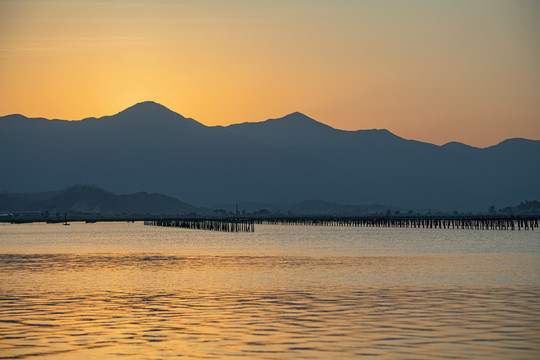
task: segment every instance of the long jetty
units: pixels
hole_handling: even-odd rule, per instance
[[[170,219],[152,220],[144,221],[144,225],[174,227],[189,229],[204,230],[228,232],[254,232],[254,219],[212,219],[200,218],[198,219]]]
[[[160,219],[148,220],[143,223],[146,225],[173,227],[192,229],[231,232],[254,232],[255,224],[282,225],[327,226],[352,227],[374,227],[432,229],[463,229],[486,230],[533,230],[539,227],[540,216],[485,216],[471,215],[469,216],[376,216],[354,217],[322,217],[318,216],[308,217],[293,217],[289,216],[279,217],[255,217],[238,219],[232,218],[219,219],[211,218],[183,219]]]
[[[87,215],[74,215],[57,217],[29,216],[10,216],[0,217],[0,223],[10,223],[14,224],[21,223],[44,222],[50,223],[67,222],[88,222],[86,223],[129,221],[127,222],[144,221],[145,225],[161,226],[203,230],[230,232],[254,232],[255,224],[287,225],[328,226],[355,227],[379,227],[402,228],[435,229],[464,229],[487,230],[533,230],[539,227],[540,215],[506,215],[502,216],[482,215],[418,215],[414,216],[406,215],[370,215],[358,217],[322,216],[257,216],[237,218],[233,217],[220,218],[203,216],[195,218],[178,217],[174,218],[166,218],[146,216],[142,217],[119,216],[107,217]]]
[[[421,217],[401,216],[381,216],[351,217],[287,217],[261,218],[254,220],[259,224],[286,225],[334,226],[365,227],[415,228],[430,229],[466,229],[489,230],[532,230],[539,227],[540,216],[528,216],[524,217],[504,216],[425,216]]]

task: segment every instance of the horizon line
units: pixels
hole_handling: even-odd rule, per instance
[[[534,139],[522,137],[514,137],[504,138],[498,142],[487,146],[477,146],[468,144],[457,140],[453,140],[438,144],[433,142],[405,138],[386,128],[377,128],[349,130],[337,128],[317,120],[310,116],[300,111],[294,111],[280,117],[272,117],[257,121],[249,121],[233,123],[226,125],[207,125],[199,121],[192,117],[187,117],[176,111],[154,100],[144,100],[129,106],[113,114],[97,116],[90,116],[79,119],[68,119],[52,118],[40,116],[35,117],[26,115],[19,113],[13,113],[4,115],[0,115],[0,117],[15,116],[21,116],[28,119],[42,119],[50,121],[60,121],[75,122],[93,119],[98,119],[115,116],[138,105],[149,104],[154,104],[180,116],[186,119],[194,121],[208,128],[223,127],[227,127],[235,125],[248,124],[259,124],[271,120],[279,120],[295,114],[300,114],[318,123],[329,127],[334,130],[347,132],[370,131],[387,131],[393,135],[405,140],[419,142],[434,145],[439,147],[443,147],[450,144],[459,144],[478,149],[485,149],[499,145],[505,141],[519,139],[517,140],[540,141],[540,139]]]

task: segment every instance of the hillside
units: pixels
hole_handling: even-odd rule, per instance
[[[540,197],[540,167],[540,140],[510,139],[484,149],[453,142],[442,146],[402,138],[386,130],[346,131],[335,129],[299,113],[260,122],[210,127],[176,113],[157,103],[145,102],[135,105],[115,115],[78,121],[51,120],[13,115],[0,117],[0,151],[4,154],[0,190],[22,193],[62,188],[75,183],[90,183],[117,193],[155,192],[178,198],[198,206],[211,206],[215,204],[256,203],[289,204],[312,200],[344,204],[383,204],[407,209],[484,210],[493,205],[500,207]]]
[[[0,195],[0,212],[6,213],[17,212],[40,212],[47,211],[57,213],[75,213],[108,215],[119,214],[131,215],[136,214],[150,214],[154,215],[169,214],[180,214],[193,213],[201,210],[171,197],[158,194],[151,194],[144,192],[126,195],[117,195],[94,186],[84,185],[77,185],[57,192],[50,192],[50,197],[46,198],[43,193],[31,194],[6,194]]]

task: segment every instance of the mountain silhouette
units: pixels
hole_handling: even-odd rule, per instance
[[[155,102],[141,102],[115,115],[76,121],[51,120],[13,115],[0,117],[0,150],[3,155],[0,189],[17,192],[42,191],[67,187],[75,183],[91,183],[119,194],[147,191],[165,194],[194,204],[206,206],[241,202],[290,204],[310,200],[347,204],[385,204],[402,208],[420,209],[435,208],[446,210],[485,210],[489,205],[502,206],[540,197],[540,170],[536,164],[540,163],[540,140],[509,139],[488,148],[478,148],[454,142],[440,146],[402,138],[386,130],[347,131],[335,129],[299,113],[260,122],[210,127],[176,113]]]
[[[17,194],[6,194],[0,195],[0,211],[6,212],[55,210],[62,213],[73,212],[108,215],[115,214],[182,214],[196,212],[200,210],[193,206],[168,196],[143,192],[125,195],[117,195],[94,186],[86,185],[75,185],[60,191],[45,193]]]
[[[540,141],[521,139],[508,139],[497,145],[483,149],[456,142],[448,143],[442,146],[402,138],[386,130],[369,130],[345,131],[331,128],[296,112],[287,116],[258,123],[235,124],[228,127],[234,133],[244,135],[263,143],[281,148],[296,147],[308,152],[333,166],[333,170],[343,178],[349,179],[349,190],[367,202],[376,202],[403,206],[431,206],[446,209],[484,209],[490,202],[494,204],[514,203],[521,199],[537,198],[540,194],[535,185],[540,179],[540,171],[531,164],[540,163]],[[302,127],[291,126],[290,118],[301,119]],[[336,198],[340,203],[351,203],[343,198]],[[287,126],[286,135],[280,130]],[[506,167],[502,163],[511,165],[511,171]],[[351,183],[359,184],[356,188]]]
[[[346,141],[347,146],[354,145],[359,145],[361,140],[365,144],[368,142],[372,145],[383,145],[382,140],[399,138],[386,130],[362,130],[354,132],[348,131],[338,130],[317,121],[299,112],[296,112],[277,119],[271,119],[261,122],[236,124],[226,127],[232,132],[246,136],[256,140],[262,143],[284,147],[305,147],[317,153],[327,154],[335,149],[338,142]],[[333,143],[331,148],[327,148],[323,145],[328,142]]]

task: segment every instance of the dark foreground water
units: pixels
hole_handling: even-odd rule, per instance
[[[291,226],[258,226],[254,234],[214,233],[119,223],[115,224],[74,224],[70,226],[37,224],[0,226],[0,358],[102,359],[109,358],[161,359],[166,358],[209,359],[232,358],[259,359],[436,358],[469,359],[473,358],[538,359],[540,355],[540,233],[528,232],[453,230],[329,228]]]

